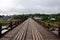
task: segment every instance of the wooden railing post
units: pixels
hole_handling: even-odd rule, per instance
[[[48,25],[48,29],[50,29],[51,25],[49,23]]]
[[[0,24],[0,37],[2,34],[2,24]]]
[[[58,36],[60,36],[60,27],[58,27]]]
[[[19,24],[19,19],[18,21],[18,26]]]
[[[13,27],[12,22],[13,21],[10,21],[10,25],[9,26],[12,30],[12,25]]]
[[[15,28],[17,25],[17,21],[15,21]]]

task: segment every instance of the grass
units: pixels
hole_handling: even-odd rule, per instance
[[[9,25],[10,21],[6,20],[2,20],[1,18],[0,23],[1,24],[4,26],[5,25]],[[16,20],[12,20],[13,24],[14,24]]]
[[[49,24],[52,26],[50,27],[54,29],[59,26],[60,22],[60,20],[53,21],[49,20],[43,20],[45,21],[41,21],[43,22],[45,27],[48,27],[48,23]]]
[[[9,21],[0,19],[0,24],[4,25],[8,25],[9,23]]]

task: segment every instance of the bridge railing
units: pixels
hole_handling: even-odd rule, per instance
[[[34,20],[43,26],[46,26],[44,24],[46,23],[39,21],[41,20],[32,19]],[[58,33],[58,35],[56,35],[60,37],[60,26],[57,26],[56,29],[58,30],[56,30]],[[48,24],[47,27],[49,30],[51,28],[51,24]],[[52,28],[52,30],[53,30],[53,29]]]
[[[24,21],[26,20],[16,20],[13,22],[14,21],[10,21],[8,27],[4,28],[2,26],[4,25],[0,24],[0,37],[3,35],[16,27]],[[3,30],[8,30],[6,32],[2,33]]]

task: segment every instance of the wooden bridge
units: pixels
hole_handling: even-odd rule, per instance
[[[10,31],[0,38],[0,40],[60,40],[59,38],[54,35],[42,26],[33,20],[33,19],[30,18],[28,19],[21,24],[17,27]]]

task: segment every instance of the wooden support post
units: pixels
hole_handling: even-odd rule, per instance
[[[17,25],[17,21],[15,21],[15,28]]]
[[[50,29],[51,25],[49,23],[48,25],[48,29]]]
[[[19,24],[19,19],[18,21],[18,26]]]
[[[58,27],[58,36],[60,36],[60,27]]]
[[[12,26],[12,21],[10,21],[10,26],[11,30],[12,28],[13,24]]]
[[[0,24],[0,37],[2,34],[2,24]]]

